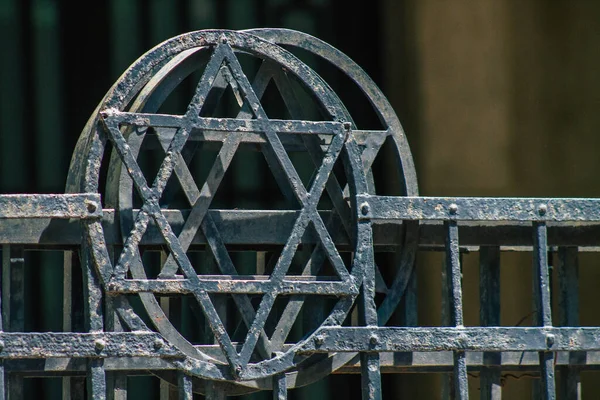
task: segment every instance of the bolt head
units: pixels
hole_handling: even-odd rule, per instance
[[[155,350],[160,350],[164,345],[165,344],[163,340],[159,338],[158,338],[154,341],[153,346]]]
[[[349,122],[343,122],[343,126],[345,130],[349,131],[351,128],[351,123]]]
[[[449,205],[448,210],[451,215],[455,215],[458,211],[458,205],[453,203]]]
[[[242,367],[240,365],[236,365],[233,372],[236,380],[239,380],[241,376],[242,372]]]
[[[317,346],[321,346],[324,342],[324,337],[321,335],[317,335],[316,337],[315,335],[314,341]]]
[[[555,335],[553,334],[547,334],[546,337],[546,343],[548,347],[552,347],[555,343]]]
[[[369,204],[365,202],[366,203],[361,204],[360,208],[362,216],[367,216],[369,214],[370,208]]]
[[[369,341],[370,339],[370,344],[373,345],[377,345],[379,342],[378,336],[376,335],[371,335]]]
[[[87,204],[87,209],[89,213],[93,213],[96,212],[97,208],[98,208],[98,204],[94,201],[89,201]]]
[[[546,215],[547,211],[547,205],[545,204],[540,204],[538,207],[538,213],[541,217],[542,216]]]
[[[96,339],[94,343],[96,351],[100,352],[106,347],[106,343],[105,341],[101,339]]]

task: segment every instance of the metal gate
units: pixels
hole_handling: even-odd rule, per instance
[[[280,29],[260,29],[240,32],[217,30],[188,33],[162,43],[137,60],[111,88],[86,125],[74,152],[65,194],[0,195],[0,241],[2,245],[2,312],[0,350],[4,397],[21,398],[24,376],[60,376],[63,380],[63,398],[127,399],[127,376],[150,373],[161,378],[161,398],[191,399],[196,391],[211,399],[271,389],[275,399],[287,398],[287,390],[312,383],[333,372],[361,372],[364,399],[382,398],[380,373],[450,371],[449,397],[468,399],[467,370],[480,371],[481,398],[498,399],[501,395],[501,372],[534,368],[540,377],[540,397],[556,399],[555,368],[561,368],[562,389],[568,398],[580,398],[579,371],[599,365],[600,328],[578,327],[577,258],[579,249],[598,250],[600,201],[593,199],[468,198],[419,197],[413,161],[400,124],[384,95],[355,63],[326,43],[303,33]],[[64,255],[63,332],[24,332],[25,253],[29,251],[61,251]],[[500,255],[505,249],[532,252],[536,327],[500,327]],[[414,278],[415,257],[418,250],[445,252],[444,327],[417,327]],[[240,151],[264,159],[273,187],[253,206],[217,194],[230,165]],[[460,255],[466,250],[479,253],[481,327],[464,327]],[[320,75],[294,55],[294,50],[339,69],[364,96],[370,111],[345,104]],[[392,151],[402,196],[381,196],[371,166],[384,145]],[[549,258],[557,257],[560,327],[552,322]],[[189,104],[167,113],[169,96],[186,85],[194,88]],[[374,112],[382,126],[376,130],[357,126],[352,114]],[[382,253],[393,257],[393,271],[377,268]]]

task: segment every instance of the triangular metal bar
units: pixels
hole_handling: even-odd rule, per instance
[[[351,211],[346,201],[343,196],[343,190],[336,177],[332,172],[329,177],[326,187],[327,191],[347,233],[351,238],[352,234],[352,218]],[[278,70],[273,77],[275,83],[282,96],[288,110],[292,118],[297,119],[304,119],[304,112],[301,105],[291,84],[290,79],[287,74],[283,71]],[[320,164],[323,152],[319,143],[318,138],[312,135],[301,135],[301,138],[315,166]]]
[[[304,198],[303,207],[286,244],[271,276],[271,282],[273,286],[273,291],[264,295],[258,310],[253,324],[249,331],[245,342],[240,353],[240,365],[246,365],[250,358],[258,337],[258,333],[262,329],[275,300],[278,287],[283,280],[291,263],[293,256],[309,222],[314,221],[315,215],[321,221],[316,209],[319,199],[324,190],[327,178],[332,169],[334,164],[342,149],[345,142],[344,131],[335,136],[319,169],[310,192],[299,198]],[[321,233],[320,236],[333,264],[341,263],[347,277],[343,273],[339,276],[346,282],[350,282],[348,273],[343,265],[341,258],[337,259],[329,252],[333,251],[339,256],[336,249],[327,249],[332,243],[327,242],[327,236]]]
[[[118,154],[127,169],[136,189],[142,198],[144,203],[136,218],[133,228],[126,240],[124,247],[114,271],[116,277],[124,278],[131,263],[137,255],[137,247],[147,227],[151,213],[150,208],[158,207],[158,200],[173,170],[174,164],[174,154],[178,154],[183,147],[188,135],[185,130],[179,129],[169,145],[168,154],[161,165],[151,188],[148,185],[142,171],[130,151],[126,141],[119,129],[119,116],[106,112],[103,120]]]
[[[285,276],[300,240],[309,222],[315,213],[320,221],[316,208],[332,168],[345,142],[346,135],[342,132],[334,137],[319,169],[309,196],[275,131],[267,129],[265,135],[274,154],[287,176],[297,198],[303,207],[293,229],[289,239],[284,248],[271,276],[274,291],[264,295],[252,326],[249,331],[239,356],[240,364],[245,366],[250,358],[257,341],[259,333],[263,328],[276,297],[275,291]],[[252,89],[246,77],[242,72],[238,60],[233,58],[230,65],[233,75],[247,95],[250,102],[258,119],[269,119]],[[337,259],[333,254],[331,249],[326,249],[333,264],[340,264],[341,258]],[[319,235],[325,247],[329,247],[328,236],[321,232]],[[340,265],[334,266],[336,270],[340,269]],[[339,256],[335,247],[333,251]]]
[[[159,170],[152,189],[148,188],[146,181],[140,168],[130,151],[119,129],[118,121],[114,118],[109,122],[110,114],[104,119],[119,154],[144,202],[143,208],[155,221],[172,255],[186,277],[198,287],[199,280],[184,251],[166,219],[162,213],[158,204],[158,200],[175,166],[177,156],[181,151],[189,135],[186,129],[180,128],[172,139],[163,162]],[[200,304],[214,333],[215,337],[222,348],[226,357],[233,367],[237,364],[237,354],[209,297],[205,292],[195,291],[194,295]],[[137,245],[147,226],[147,217],[141,218],[139,214],[136,223],[139,228],[136,235],[131,235],[128,239],[130,246],[126,246],[120,258],[131,258],[137,256]],[[194,108],[190,106],[185,116],[194,118]],[[218,59],[214,54],[211,60]],[[141,209],[140,214],[145,215]]]
[[[199,191],[184,160],[180,156],[175,172],[186,195],[193,208],[179,237],[182,247],[187,251],[200,225],[205,235],[209,239],[209,246],[222,273],[229,275],[237,275],[237,272],[219,235],[211,216],[207,214],[208,208],[225,172],[228,167],[239,144],[237,139],[241,138],[241,134],[232,131],[227,137],[203,187],[202,191]],[[249,328],[256,314],[248,297],[244,295],[234,295],[233,298],[240,311],[246,324]],[[170,254],[159,277],[169,277],[177,272],[177,265]],[[257,75],[255,86],[262,94],[269,80],[266,69],[261,68]],[[270,345],[266,334],[262,330],[258,350],[266,356],[270,356]],[[245,106],[238,114],[238,118],[248,118],[252,116],[251,111]],[[221,71],[229,67],[223,66]],[[232,142],[228,143],[231,137]]]
[[[189,105],[185,115],[189,119],[195,120],[200,117],[200,113],[210,91],[219,78],[219,74],[225,58],[225,53],[223,50],[223,45],[219,44],[215,48],[213,53],[203,72],[202,76],[198,84],[194,95]]]

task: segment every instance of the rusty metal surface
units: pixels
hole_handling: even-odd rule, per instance
[[[0,219],[42,219],[46,218],[65,219],[77,219],[102,218],[102,210],[100,200],[100,195],[96,193],[88,194],[28,194],[0,195]]]
[[[417,220],[421,221],[432,220],[481,221],[504,221],[585,222],[600,222],[600,199],[507,198],[464,198],[367,196],[358,196],[358,200],[362,207],[358,218],[392,220]]]
[[[600,251],[600,199],[467,198],[419,197],[413,161],[403,130],[388,101],[363,70],[338,50],[309,35],[284,29],[257,29],[239,32],[216,30],[194,32],[173,38],[146,53],[127,70],[104,97],[84,129],[73,156],[65,194],[0,195],[0,242],[2,246],[2,322],[0,336],[0,375],[7,377],[0,398],[20,396],[24,377],[62,376],[67,392],[84,393],[80,378],[86,375],[89,398],[125,398],[129,375],[151,373],[177,387],[179,398],[191,399],[195,391],[213,399],[272,389],[274,398],[285,399],[288,390],[309,384],[331,373],[361,373],[363,399],[382,398],[381,373],[438,372],[451,373],[454,398],[468,399],[467,371],[479,371],[483,398],[497,398],[501,371],[536,371],[544,399],[556,398],[555,366],[562,368],[561,378],[570,385],[579,381],[580,370],[600,368],[600,327],[578,327],[577,258],[580,251]],[[61,251],[64,255],[63,332],[25,332],[25,265],[32,251]],[[500,254],[506,251],[530,251],[533,255],[535,327],[500,326]],[[281,197],[276,207],[266,203],[247,208],[216,206],[228,170],[237,154],[260,154]],[[443,327],[418,327],[414,266],[417,250],[444,252]],[[327,82],[293,52],[299,49],[333,66],[357,87],[381,122],[381,129],[358,126],[348,108]],[[462,256],[466,252],[480,252],[480,326],[466,328],[463,315]],[[371,167],[385,142],[391,144],[402,196],[379,196]],[[553,321],[549,257],[558,257],[559,322]],[[177,112],[166,111],[170,94],[188,83],[192,88],[189,104]],[[393,268],[380,268],[378,257],[394,255]],[[269,87],[274,87],[283,101],[267,104]],[[271,118],[272,107],[280,107],[278,118]],[[193,159],[207,163],[202,173]]]

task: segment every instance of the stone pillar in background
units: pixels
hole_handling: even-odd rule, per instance
[[[600,181],[597,177],[600,166],[600,24],[600,2],[582,0],[576,1],[497,1],[385,0],[384,14],[386,49],[384,90],[404,125],[415,157],[421,195],[529,196],[600,196]],[[501,274],[502,325],[514,325],[531,311],[530,254],[509,254],[502,257]],[[419,317],[421,325],[440,325],[441,263],[437,257],[419,257]],[[600,281],[599,256],[581,256],[580,269],[581,325],[600,325],[600,318],[594,310],[596,283]],[[477,258],[465,257],[463,272],[465,296],[465,322],[477,326],[479,307]],[[399,392],[411,398],[439,398],[441,380],[425,376],[397,380]],[[530,379],[508,379],[503,390],[506,398],[529,398]],[[583,373],[583,392],[599,393],[598,380]],[[472,396],[478,397],[477,385],[471,385]],[[531,319],[526,318],[522,325],[531,325]]]

